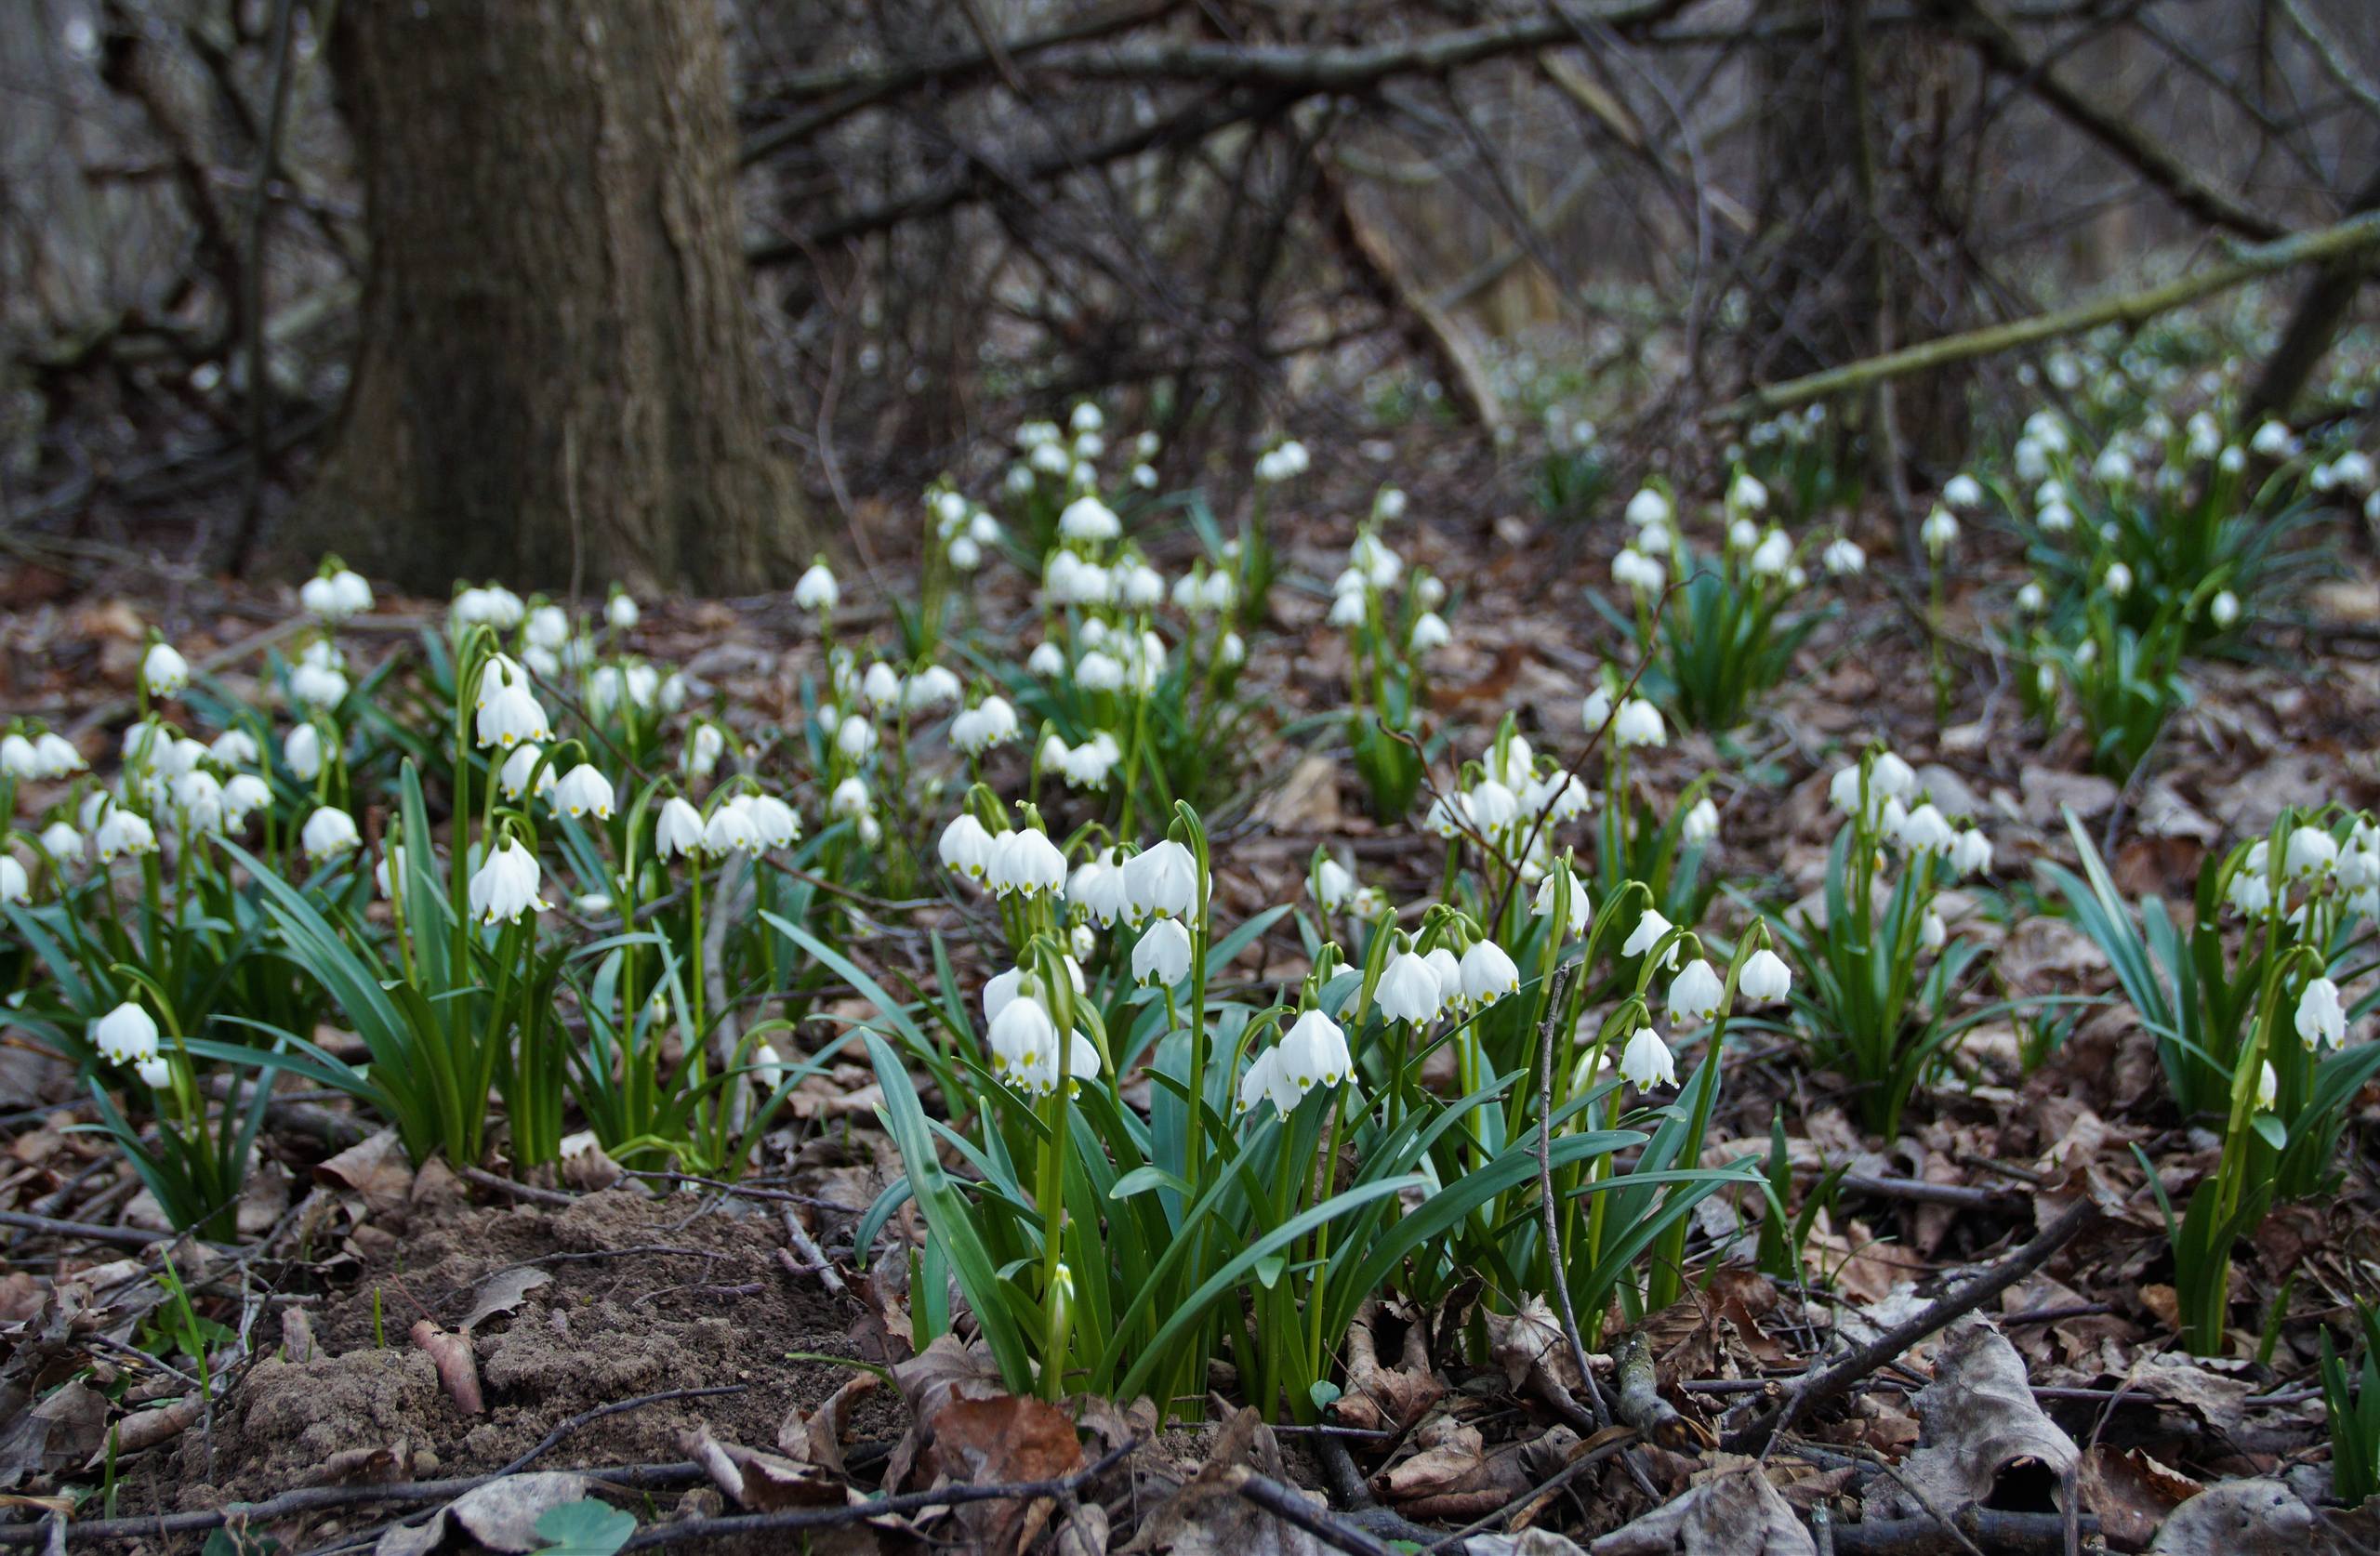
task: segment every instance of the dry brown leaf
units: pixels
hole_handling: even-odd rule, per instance
[[[1171,1497],[1150,1511],[1118,1556],[1136,1556],[1142,1552],[1165,1552],[1171,1556],[1324,1556],[1325,1548],[1313,1536],[1254,1506],[1237,1494],[1237,1487],[1250,1471],[1287,1484],[1292,1482],[1274,1434],[1254,1408],[1243,1408],[1223,1425],[1198,1472]],[[1299,1492],[1318,1509],[1328,1506],[1320,1493]]]
[[[317,1165],[312,1170],[317,1181],[352,1195],[365,1214],[376,1216],[401,1216],[410,1203],[414,1173],[394,1129],[384,1129]]]
[[[443,1507],[421,1525],[394,1525],[383,1535],[375,1549],[377,1556],[425,1556],[449,1543],[450,1524],[481,1545],[496,1552],[518,1553],[542,1549],[549,1542],[536,1531],[536,1522],[555,1508],[586,1498],[591,1486],[588,1477],[572,1471],[512,1474],[479,1486]]]
[[[0,1431],[0,1489],[13,1489],[29,1476],[72,1470],[88,1462],[103,1446],[110,1406],[107,1398],[76,1378],[51,1391]]]
[[[1865,1500],[1872,1517],[1926,1517],[1925,1500],[1950,1512],[1971,1504],[2003,1507],[2008,1476],[2027,1474],[2062,1483],[2077,1462],[2078,1451],[2070,1437],[2043,1413],[2031,1391],[2023,1360],[1987,1318],[1972,1314],[1950,1325],[1936,1356],[1932,1382],[1911,1398],[1923,1429],[1920,1445],[1901,1466],[1898,1477],[1883,1477],[1870,1483]]]
[[[428,1318],[416,1322],[409,1332],[413,1343],[431,1357],[446,1393],[460,1411],[472,1416],[485,1412],[476,1361],[469,1336],[444,1331]]]
[[[1376,1326],[1384,1311],[1377,1299],[1368,1299],[1361,1305],[1346,1338],[1345,1391],[1331,1407],[1331,1415],[1342,1424],[1371,1430],[1403,1429],[1418,1419],[1447,1392],[1448,1386],[1429,1365],[1426,1328],[1419,1323],[1405,1323],[1399,1361],[1394,1365],[1383,1365],[1379,1358]]]
[[[1589,1556],[1816,1556],[1817,1548],[1785,1500],[1772,1487],[1757,1463],[1740,1458],[1725,1461],[1679,1497],[1621,1528],[1593,1541]]]
[[[716,1441],[707,1426],[698,1425],[681,1433],[681,1444],[688,1457],[701,1466],[716,1486],[736,1505],[758,1513],[794,1508],[844,1505],[850,1498],[849,1488],[821,1466]]]
[[[840,1444],[853,1402],[879,1388],[879,1378],[872,1372],[859,1371],[850,1378],[813,1412],[805,1413],[798,1406],[787,1414],[780,1427],[777,1439],[779,1450],[790,1458],[812,1464],[840,1475],[844,1469]]]
[[[2136,1448],[2119,1448],[2097,1443],[2083,1453],[2078,1471],[2077,1495],[2084,1507],[2098,1516],[2102,1531],[2119,1549],[2136,1549],[2147,1545],[2175,1509],[2204,1489],[2198,1483],[2174,1470]]]
[[[953,1398],[932,1417],[931,1452],[942,1477],[955,1483],[985,1484],[1048,1480],[1068,1474],[1082,1465],[1081,1446],[1073,1421],[1050,1402],[1023,1396],[1004,1395],[989,1399]],[[1019,1550],[1033,1541],[1055,1507],[1049,1497],[1021,1505],[1010,1501],[969,1503],[959,1509],[959,1519],[970,1527],[980,1549],[995,1552]]]
[[[2319,1523],[2312,1510],[2283,1483],[2266,1478],[2220,1483],[2181,1505],[2167,1518],[2149,1549],[2153,1556],[2306,1556],[2319,1549]]]

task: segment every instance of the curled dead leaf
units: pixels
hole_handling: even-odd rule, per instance
[[[468,1335],[446,1332],[427,1318],[416,1322],[408,1332],[413,1343],[430,1356],[445,1391],[459,1411],[475,1416],[485,1412],[475,1356]]]

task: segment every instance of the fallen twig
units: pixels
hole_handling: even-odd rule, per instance
[[[2095,1202],[2080,1200],[2031,1240],[1955,1289],[1832,1365],[1805,1373],[1800,1383],[1789,1385],[1779,1405],[1722,1439],[1730,1453],[1763,1453],[1775,1436],[1797,1422],[1809,1408],[1840,1396],[1863,1378],[1912,1346],[2028,1275],[2101,1214]]]
[[[803,1263],[797,1267],[782,1249],[780,1253],[789,1267],[799,1272],[815,1275],[824,1288],[831,1294],[840,1296],[845,1293],[847,1286],[829,1259],[802,1225],[790,1206],[783,1208],[783,1220],[789,1239]]]
[[[1235,1490],[1241,1497],[1326,1544],[1355,1556],[1395,1556],[1395,1549],[1369,1532],[1306,1501],[1297,1491],[1265,1476],[1243,1470],[1233,1476]]]

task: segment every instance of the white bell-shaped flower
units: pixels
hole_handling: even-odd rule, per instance
[[[355,823],[346,811],[324,805],[314,811],[301,829],[301,842],[307,855],[318,864],[336,857],[358,846],[361,840]]]
[[[794,601],[798,609],[813,613],[831,612],[840,602],[840,588],[834,574],[822,559],[813,562],[798,579],[794,591]]]
[[[0,854],[0,903],[24,904],[31,900],[30,877],[23,864],[12,855]]]
[[[516,838],[507,835],[497,843],[469,880],[468,904],[471,916],[484,925],[518,922],[522,914],[546,911],[552,905],[540,897],[542,869],[535,854]]]
[[[793,808],[778,797],[763,793],[746,796],[744,807],[759,849],[763,851],[788,847],[800,839],[801,833],[800,817]]]
[[[760,847],[747,809],[731,799],[715,805],[705,824],[701,847],[705,853],[714,858],[721,858],[732,853],[756,853]]]
[[[1168,838],[1127,859],[1121,867],[1127,917],[1136,924],[1152,916],[1187,918],[1197,914],[1200,886],[1195,856],[1186,846]]]
[[[131,858],[156,851],[157,844],[153,829],[145,818],[120,806],[111,805],[94,831],[93,843],[101,864],[112,864],[119,857]]]
[[[1622,1076],[1631,1084],[1643,1090],[1677,1084],[1673,1056],[1667,1046],[1649,1025],[1635,1032],[1623,1050],[1620,1066]]]
[[[188,686],[191,672],[187,662],[182,655],[168,644],[161,640],[151,645],[143,659],[141,668],[142,684],[151,696],[172,697],[179,695]]]
[[[1763,1004],[1778,1002],[1789,997],[1792,977],[1788,964],[1773,950],[1764,947],[1747,958],[1739,975],[1739,994],[1748,1001]]]
[[[672,796],[664,804],[656,820],[654,846],[656,857],[664,861],[676,857],[694,855],[702,849],[705,838],[705,823],[701,812],[682,796]]]
[[[1460,984],[1464,1000],[1472,1007],[1484,1007],[1518,991],[1520,982],[1518,970],[1511,956],[1493,942],[1483,938],[1469,947],[1460,961]]]
[[[615,811],[615,793],[610,781],[590,764],[582,762],[576,765],[553,786],[550,802],[556,811],[575,818],[590,816],[598,820],[610,820]]]
[[[124,1002],[90,1025],[90,1042],[102,1058],[114,1064],[137,1063],[155,1059],[160,1053],[160,1030],[155,1021],[139,1002]]]
[[[1390,1020],[1403,1020],[1421,1026],[1435,1021],[1445,1001],[1439,977],[1423,957],[1409,951],[1398,951],[1390,957],[1376,986],[1375,997],[1383,1016]]]
[[[508,750],[523,742],[552,740],[552,732],[544,711],[531,689],[527,670],[502,655],[493,655],[480,676],[475,725],[477,742],[482,747],[494,746]]]
[[[59,778],[86,770],[87,764],[79,749],[62,736],[53,732],[43,732],[34,743],[39,767],[39,777]]]
[[[1666,744],[1666,730],[1660,713],[1650,702],[1641,698],[1631,698],[1621,705],[1613,721],[1612,732],[1614,741],[1621,747],[1659,746]]]
[[[1302,1093],[1317,1086],[1337,1087],[1354,1075],[1352,1058],[1342,1027],[1317,1009],[1302,1013],[1283,1036],[1276,1051],[1287,1080]]]
[[[1131,956],[1131,969],[1135,982],[1144,986],[1174,987],[1189,975],[1192,957],[1192,942],[1188,931],[1178,919],[1158,917],[1144,932]]]
[[[1706,794],[1688,811],[1680,824],[1680,837],[1688,847],[1706,847],[1715,841],[1719,833],[1720,817],[1714,803]]]
[[[1059,532],[1066,539],[1086,542],[1100,542],[1116,539],[1122,533],[1119,518],[1094,495],[1086,494],[1074,500],[1062,511],[1059,520]]]
[[[1056,894],[1063,891],[1067,873],[1064,855],[1043,832],[1029,827],[999,834],[988,866],[987,882],[998,896]]]
[[[1623,944],[1621,954],[1631,957],[1647,955],[1674,927],[1658,911],[1649,907],[1644,910],[1636,925]],[[1663,965],[1675,969],[1680,953],[1679,943],[1673,942],[1663,958]]]
[[[1699,957],[1686,964],[1673,980],[1666,996],[1667,1013],[1673,1025],[1683,1025],[1692,1022],[1708,1022],[1715,1019],[1725,996],[1723,980],[1708,961]]]
[[[1289,1077],[1281,1059],[1280,1049],[1276,1047],[1265,1050],[1255,1059],[1242,1076],[1237,1092],[1237,1110],[1242,1113],[1250,1111],[1260,1101],[1272,1101],[1279,1116],[1286,1118],[1302,1101],[1304,1092]]]
[[[938,856],[945,866],[972,880],[983,881],[990,863],[993,842],[990,833],[972,812],[962,811],[944,828],[938,842]]]
[[[2294,1028],[2308,1052],[2322,1045],[2335,1049],[2346,1045],[2347,1015],[2337,984],[2327,977],[2316,977],[2308,982],[2296,1005],[2294,1014]]]
[[[526,793],[533,771],[536,772],[539,795],[549,793],[559,781],[550,762],[540,771],[538,766],[543,755],[542,748],[535,743],[525,743],[513,748],[499,770],[499,786],[508,799],[517,801]]]

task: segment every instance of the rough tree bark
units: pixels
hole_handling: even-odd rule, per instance
[[[733,178],[735,149],[717,17],[702,0],[351,0],[340,8],[332,58],[366,188],[373,257],[359,323],[359,359],[329,458],[296,529],[300,546],[336,547],[350,563],[430,593],[463,576],[597,591],[614,578],[637,587],[740,593],[777,583],[799,548],[801,518],[787,474],[766,447],[760,373],[749,322]]]

